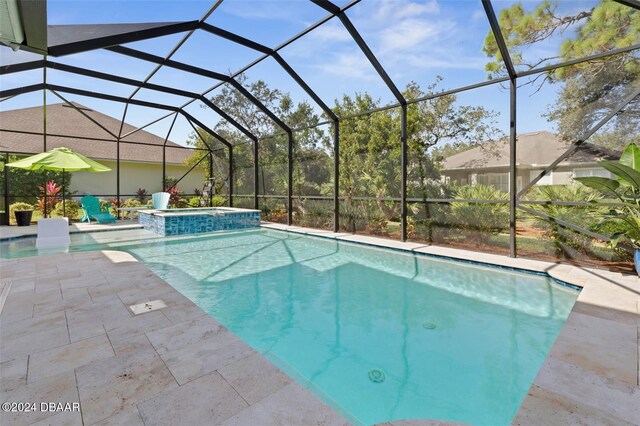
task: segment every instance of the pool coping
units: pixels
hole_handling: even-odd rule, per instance
[[[638,276],[559,263],[540,261],[411,242],[405,242],[349,233],[335,233],[331,231],[272,223],[262,223],[262,228],[318,237],[452,260],[547,275],[553,279],[582,289],[562,329],[520,406],[512,422],[519,425],[562,424],[623,423],[636,424],[640,418],[640,280]]]
[[[260,210],[239,208],[221,207],[204,207],[200,208],[170,209],[154,209],[140,210],[139,213],[163,217],[199,216],[208,215],[224,215],[236,213],[260,212]]]
[[[69,230],[69,234],[90,233],[120,231],[139,229],[145,228],[137,222],[131,221],[120,221],[120,223],[116,222],[115,224],[98,224],[72,223]],[[7,228],[26,228],[25,230],[17,229],[13,232],[23,231],[23,233],[6,237],[0,235],[0,242],[12,241],[29,238],[37,237],[37,225],[30,225],[26,227],[19,227],[11,225],[13,226],[0,226],[0,231],[4,230]],[[82,226],[79,229],[78,225]]]

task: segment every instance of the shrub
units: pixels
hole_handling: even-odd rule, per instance
[[[135,207],[139,207],[143,205],[141,201],[139,199],[135,198],[128,198],[130,199],[126,199],[122,204],[122,207],[130,208]]]
[[[107,200],[101,199],[99,199],[100,207],[102,211],[107,211],[111,213],[112,213],[111,208],[113,207],[112,202]]]
[[[332,228],[333,220],[333,201],[318,200],[306,199],[301,201],[299,206],[295,213],[300,224],[303,226],[319,228]]]
[[[367,219],[366,230],[370,233],[374,235],[387,235],[388,231],[388,220],[384,215],[380,214],[374,214]]]
[[[60,217],[67,217],[71,220],[72,219],[78,219],[82,209],[79,203],[73,200],[67,200],[63,209],[63,202],[61,201],[56,204],[52,212],[53,215]]]
[[[221,196],[217,195],[212,197],[212,203],[214,207],[218,207],[223,206],[226,204],[226,197]]]
[[[262,213],[264,220],[269,221],[280,223],[285,223],[287,219],[287,211],[282,208],[263,208]]]
[[[607,213],[599,213],[604,220],[597,226],[600,230],[606,229],[610,231],[615,230],[610,238],[610,245],[616,249],[621,238],[631,244],[631,248],[637,253],[640,249],[640,149],[635,142],[631,142],[625,148],[618,161],[599,161],[599,165],[614,175],[615,179],[599,177],[590,177],[574,178],[580,183],[596,190],[603,196],[608,198],[613,197],[621,204],[609,208]]]
[[[138,188],[138,189],[136,192],[136,199],[140,204],[141,205],[145,203],[147,198],[149,195],[146,189],[142,188]]]
[[[188,201],[189,206],[194,207],[200,207],[200,202],[201,198],[197,196],[192,196],[194,197],[190,197]]]
[[[479,200],[504,200],[506,204],[498,203],[478,203],[456,202],[451,203],[451,216],[448,221],[453,225],[461,228],[466,237],[474,241],[477,246],[487,242],[492,235],[500,233],[508,226],[509,218],[508,194],[491,186],[478,184],[473,186],[469,185],[458,188],[455,192],[455,198]]]
[[[550,217],[573,224],[591,231],[595,230],[599,221],[598,215],[607,212],[606,208],[595,206],[591,207],[542,204],[535,204],[525,206]],[[551,185],[534,187],[527,195],[527,200],[565,202],[593,202],[602,198],[596,191],[579,184],[570,185]],[[535,215],[531,215],[534,224],[545,231],[553,241],[557,257],[563,254],[565,245],[573,248],[581,252],[586,252],[591,243],[592,238],[586,235],[566,229],[553,220]]]
[[[136,198],[131,198],[124,200],[122,203],[122,207],[129,208],[141,207],[144,205]],[[132,212],[121,212],[123,216],[123,219],[127,217],[127,216],[130,218],[134,218],[138,217],[138,213],[134,211],[130,211]]]
[[[417,225],[416,221],[413,217],[409,216],[407,216],[407,238],[410,239],[415,239],[417,236]]]
[[[340,203],[340,223],[342,228],[349,232],[355,233],[355,232],[364,230],[366,226],[366,209],[362,204],[350,199],[348,199]]]
[[[263,220],[282,223],[285,223],[287,219],[287,213],[286,209],[283,204],[280,200],[272,199],[264,199],[264,202],[261,202],[260,207],[262,211],[262,216]]]
[[[23,211],[34,210],[34,206],[30,204],[21,202],[18,202],[11,204],[9,208],[9,214],[10,224],[14,225],[16,224],[14,212],[17,211]]]

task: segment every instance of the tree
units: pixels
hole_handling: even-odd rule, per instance
[[[608,0],[604,0],[591,9],[567,15],[559,14],[557,1],[542,1],[531,11],[526,11],[520,2],[500,11],[499,22],[514,65],[525,70],[532,69],[554,60],[567,61],[636,44],[640,39],[640,14],[633,8]],[[635,52],[628,52],[546,72],[528,80],[528,84],[564,83],[558,94],[557,103],[549,107],[545,115],[548,120],[557,122],[560,136],[566,140],[577,140],[613,109],[618,108],[632,86],[640,76],[640,65]],[[491,30],[485,40],[483,50],[492,60],[485,67],[490,79],[505,73],[503,60]],[[547,58],[525,59],[523,52],[537,43],[554,37],[565,37],[558,50]],[[628,111],[623,118],[617,120],[616,125],[628,127],[631,122],[636,128],[640,117],[640,112],[635,108]]]
[[[439,197],[439,187],[434,185],[434,180],[440,180],[439,166],[441,153],[438,148],[445,146],[456,149],[467,148],[485,144],[503,137],[504,133],[497,128],[495,120],[499,114],[481,106],[459,105],[455,94],[438,97],[428,101],[411,104],[408,110],[408,141],[409,157],[418,163],[409,169],[409,180],[416,183],[416,195],[424,198]],[[411,82],[405,90],[404,95],[408,100],[421,98],[424,94],[417,83]],[[434,92],[443,78],[439,76],[435,82],[427,87],[428,92]]]
[[[264,194],[283,195],[287,190],[287,160],[288,140],[282,129],[235,88],[225,85],[219,93],[211,98],[211,101],[225,111],[239,123],[259,138],[260,192]],[[316,127],[294,132],[294,157],[296,161],[294,169],[294,192],[317,195],[323,182],[328,178],[331,168],[325,169],[323,163],[330,164],[330,144],[324,132]],[[269,88],[264,81],[249,82],[245,76],[241,75],[237,79],[240,83],[271,111],[291,128],[309,127],[318,123],[321,119],[307,102],[294,103],[288,93]],[[225,120],[220,120],[213,129],[234,145],[234,160],[233,164],[234,184],[237,193],[253,193],[253,147],[247,137]],[[225,167],[214,167],[214,176],[220,181],[226,181],[228,159],[226,148],[202,129],[198,129],[199,135],[192,133],[188,142],[192,146],[207,149],[207,144],[215,149],[216,162]],[[201,158],[202,151],[194,154],[188,161],[193,164]],[[204,160],[202,164],[208,176],[208,165]]]
[[[388,220],[399,221],[400,203],[381,200],[380,198],[399,198],[401,191],[401,108],[384,109],[371,114],[357,115],[381,107],[380,101],[374,99],[367,93],[359,93],[353,97],[346,95],[336,103],[334,111],[339,117],[358,116],[341,120],[340,135],[340,159],[341,167],[340,194],[346,197],[344,209],[353,229],[357,217],[366,217],[369,222],[379,220],[381,215]],[[498,114],[482,107],[459,105],[455,95],[447,95],[427,101],[411,103],[407,110],[407,141],[409,161],[408,170],[408,192],[410,197],[431,198],[448,197],[449,193],[446,185],[440,181],[439,158],[433,155],[433,150],[440,145],[448,143],[452,146],[463,144],[475,146],[501,137],[502,133],[496,128],[494,119]],[[417,83],[412,82],[404,89],[403,96],[411,101],[425,95]],[[352,197],[373,196],[379,199],[374,202],[352,201]],[[431,93],[436,90],[441,78],[426,88]],[[431,219],[429,209],[425,209],[425,220],[428,224]],[[376,204],[378,211],[368,211],[367,207]]]

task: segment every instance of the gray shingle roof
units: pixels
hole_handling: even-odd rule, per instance
[[[110,134],[67,104],[60,103],[47,105],[47,149],[64,146],[96,160],[116,160],[116,142],[86,139],[82,138],[98,138],[115,140]],[[162,162],[162,146],[165,140],[145,130],[141,130],[122,140],[157,145],[157,147],[136,144],[120,143],[120,161]],[[40,106],[0,112],[0,129],[18,130],[39,133],[43,133],[43,108]],[[0,135],[0,151],[20,153],[38,153],[43,151],[43,136],[2,131]],[[74,102],[78,108],[82,108],[85,113],[117,136],[120,129],[120,120],[90,109]],[[193,151],[189,149],[169,149],[180,145],[167,141],[166,164],[183,164],[185,159],[191,156]],[[135,130],[135,127],[125,123],[123,127],[122,134]],[[50,136],[55,134],[81,137],[81,139]]]
[[[570,144],[561,140],[557,135],[547,131],[541,131],[518,135],[517,139],[516,160],[517,165],[521,167],[544,167],[550,164],[568,149]],[[495,168],[509,167],[509,138],[485,144],[451,156],[443,160],[443,170]],[[575,153],[561,163],[561,165],[580,163],[594,163],[600,159],[618,159],[620,154],[588,143],[583,143]]]

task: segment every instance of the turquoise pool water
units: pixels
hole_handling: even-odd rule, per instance
[[[427,418],[482,425],[509,425],[577,297],[577,292],[557,285],[545,277],[413,255],[268,230],[251,230],[200,236],[162,238],[144,231],[117,231],[73,236],[72,250],[118,249],[132,253],[152,270],[259,351],[355,423],[372,424],[396,419]],[[33,240],[18,240],[0,245],[4,257],[35,255]]]

